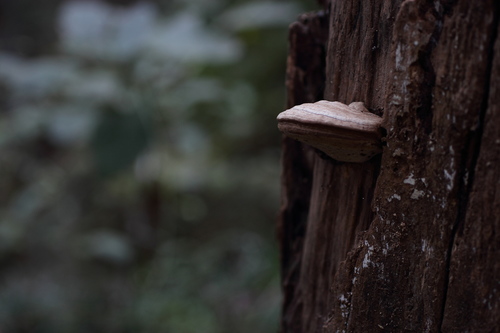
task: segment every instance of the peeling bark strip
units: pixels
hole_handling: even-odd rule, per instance
[[[475,1],[466,0],[446,1],[361,1],[333,0],[330,6],[330,22],[326,60],[326,81],[314,82],[314,88],[325,82],[324,99],[348,103],[360,99],[384,117],[383,126],[387,132],[383,156],[364,163],[342,163],[303,151],[300,144],[285,140],[283,189],[282,230],[301,225],[300,234],[281,233],[284,275],[285,300],[282,325],[282,332],[466,332],[500,332],[500,119],[500,42],[498,38],[500,7],[495,0]],[[289,84],[289,107],[306,101],[294,100],[295,91],[308,91],[310,82],[302,81],[302,88]],[[290,173],[307,164],[308,173]],[[297,54],[298,44],[291,43],[291,54]],[[295,143],[298,154],[286,154]],[[307,190],[303,190],[301,179],[307,179]],[[306,70],[300,74],[311,79]]]

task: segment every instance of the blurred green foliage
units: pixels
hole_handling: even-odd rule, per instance
[[[27,21],[19,20],[19,29],[7,29],[11,40],[3,44],[22,46],[12,52],[0,52],[0,182],[3,186],[0,195],[0,331],[7,332],[274,332],[277,328],[280,305],[277,249],[274,236],[274,223],[279,204],[279,135],[275,128],[275,116],[284,106],[284,77],[288,24],[306,9],[307,1],[237,1],[223,0],[128,2],[127,6],[94,1],[55,1],[52,15],[38,17],[32,30],[24,27]],[[54,29],[57,33],[55,44],[33,53],[40,44],[35,35],[46,36]],[[21,1],[25,13],[38,10],[27,1]]]

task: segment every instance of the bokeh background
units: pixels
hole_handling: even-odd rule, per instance
[[[275,224],[279,203],[279,138],[274,119],[285,103],[284,82],[288,26],[301,13],[316,8],[312,0],[262,1],[228,0],[101,1],[81,0],[1,0],[0,11],[0,333],[13,332],[175,332],[277,332],[281,302]]]

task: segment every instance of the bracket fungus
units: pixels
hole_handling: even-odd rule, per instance
[[[315,147],[334,159],[343,162],[365,162],[382,152],[382,133],[381,128],[382,118],[368,111],[362,102],[354,102],[348,105],[342,103],[322,100],[315,103],[307,103],[295,106],[279,114],[277,118],[279,130],[287,136]]]

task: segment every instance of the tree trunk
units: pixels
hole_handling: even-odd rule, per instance
[[[332,0],[326,12],[304,15],[290,27],[290,49],[287,72],[288,106],[324,99],[346,103],[362,101],[371,112],[384,116],[385,144],[382,155],[364,163],[345,163],[336,161],[309,146],[287,138],[283,140],[282,204],[278,228],[280,237],[284,299],[281,332],[489,332],[500,331],[500,134],[500,42],[497,38],[500,8],[495,0],[476,1],[464,0],[451,1],[395,0],[366,1]]]

